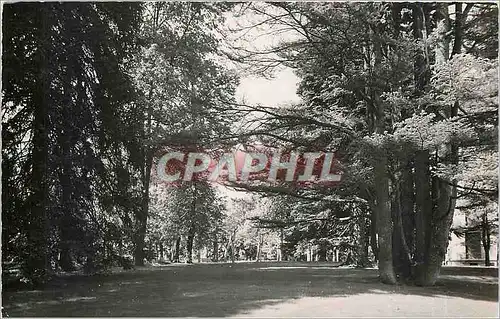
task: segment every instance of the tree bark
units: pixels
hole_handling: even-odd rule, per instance
[[[455,54],[459,54],[461,53],[463,33],[463,25],[465,17],[464,16],[462,8],[462,3],[460,2],[456,2],[455,5],[455,13],[456,17],[455,20],[454,37],[454,41],[451,56],[452,58]]]
[[[233,264],[235,261],[235,240],[236,230],[233,230],[230,237],[230,243],[231,251],[230,255],[231,261]]]
[[[386,175],[387,159],[384,153],[384,155],[377,157],[378,160],[374,167],[375,177],[375,182],[377,183],[376,192],[377,203],[376,204],[376,222],[378,239],[379,253],[379,263],[378,261],[379,274],[382,282],[388,284],[396,284],[396,277],[394,272],[392,256],[392,220],[389,196],[389,181]]]
[[[215,235],[213,242],[213,252],[212,261],[214,262],[218,262],[218,241],[216,236]]]
[[[173,262],[178,263],[180,260],[180,248],[181,236],[177,237],[175,244],[174,256],[173,257]]]
[[[318,255],[318,261],[322,261],[322,262],[326,261],[327,251],[327,250],[324,243],[320,243],[319,247],[318,248],[317,257]]]
[[[355,208],[357,224],[357,229],[355,235],[355,241],[359,243],[356,253],[357,257],[355,261],[356,263],[356,267],[361,267],[359,268],[367,267],[369,263],[368,252],[368,243],[369,233],[367,232],[366,219],[365,215],[366,211],[359,207]]]
[[[187,239],[186,247],[187,249],[187,263],[192,263],[193,242],[194,242],[194,230],[191,228],[188,234]]]
[[[261,253],[263,242],[263,238],[262,234],[259,233],[258,236],[258,240],[257,253],[256,260],[258,263],[261,259]]]
[[[141,207],[136,214],[136,227],[134,239],[135,244],[134,253],[134,260],[136,266],[144,266],[144,257],[145,239],[147,227],[147,222],[149,211],[149,187],[151,175],[151,170],[153,158],[152,152],[149,150],[147,155],[145,157],[144,169],[143,173],[142,182],[143,191],[142,189]]]
[[[159,258],[162,262],[164,259],[164,248],[163,243],[164,242],[160,241],[159,246]]]
[[[402,211],[400,202],[401,198],[399,185],[395,184],[393,188],[394,197],[392,203],[392,218],[394,223],[393,236],[393,263],[396,274],[399,278],[406,279],[410,278],[411,274],[411,255],[406,240],[406,236],[402,219]]]
[[[425,265],[427,257],[427,250],[429,245],[431,220],[432,214],[432,202],[430,197],[431,191],[431,185],[429,165],[429,152],[426,150],[421,150],[416,152],[415,157],[415,204],[416,209],[415,220],[415,255],[414,255],[416,282],[422,285],[425,281]]]
[[[378,251],[379,252],[377,240],[376,219],[375,209],[373,209],[370,215],[370,245],[372,249],[372,252],[374,256],[374,261],[378,263],[379,257]]]
[[[457,193],[456,188],[450,187],[447,181],[440,180],[439,187],[439,194],[436,214],[434,214],[432,221],[432,226],[430,230],[430,245],[428,250],[426,268],[424,280],[419,283],[422,285],[429,286],[435,284],[439,276],[443,261],[444,261],[449,241],[449,235],[453,217],[453,212],[455,205],[455,200]]]
[[[284,259],[283,251],[284,253],[284,251],[283,228],[280,228],[280,241],[279,256],[278,261],[283,261]]]
[[[414,180],[412,169],[412,163],[407,163],[407,166],[403,170],[401,178],[400,196],[401,214],[402,221],[405,238],[407,245],[411,255],[414,256],[415,246],[414,230],[415,228],[415,214],[414,209],[415,203]]]
[[[482,239],[483,247],[485,255],[485,266],[489,266],[491,265],[489,252],[491,247],[490,228],[486,212],[482,216]]]
[[[435,56],[435,61],[436,65],[444,63],[449,60],[450,54],[449,50],[450,40],[447,34],[450,29],[450,23],[448,13],[448,3],[439,3],[436,5],[437,25],[437,38]]]
[[[434,285],[438,278],[446,254],[449,241],[449,235],[454,213],[457,193],[456,182],[457,181],[442,177],[437,177],[435,180],[434,194],[433,199],[436,203],[431,221],[430,234],[429,233],[430,241],[426,258],[426,267],[424,276],[420,278],[419,284],[424,285]],[[438,35],[436,53],[436,65],[446,62],[449,58],[449,47],[450,41],[447,35],[450,29],[450,24],[448,14],[448,3],[441,3],[437,5],[438,23]],[[456,165],[458,162],[458,147],[454,142],[450,142],[446,149],[444,163],[450,165]],[[446,117],[452,117],[457,115],[458,107],[458,103],[454,103],[451,107],[450,111],[445,114]],[[457,46],[462,47],[459,42]]]
[[[391,205],[389,195],[388,156],[383,145],[380,145],[375,155],[374,172],[375,202],[376,226],[378,238],[379,256],[379,274],[382,282],[388,284],[396,284],[396,277],[393,266],[392,249],[392,222]],[[374,133],[384,136],[386,124],[385,107],[380,98],[381,90],[374,85],[370,85],[369,90],[371,98],[368,103],[374,116]],[[383,56],[382,51],[382,44],[380,41],[378,26],[371,25],[369,31],[371,37],[373,60],[370,56],[370,65],[367,67],[371,70],[382,63]]]
[[[414,65],[414,75],[415,91],[419,94],[423,92],[430,79],[430,73],[428,59],[428,55],[425,49],[418,49],[416,53]],[[414,3],[412,11],[413,21],[413,37],[418,40],[425,40],[426,35],[425,14],[426,16],[424,5],[424,3]]]
[[[197,247],[197,262],[200,263],[201,263],[201,248],[199,247]]]

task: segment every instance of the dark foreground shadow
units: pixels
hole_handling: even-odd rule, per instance
[[[153,317],[228,316],[242,313],[269,305],[305,297],[347,297],[360,294],[381,294],[388,293],[404,295],[440,297],[447,296],[486,301],[498,301],[497,269],[482,271],[458,268],[443,269],[443,277],[435,287],[390,286],[379,283],[376,269],[352,269],[338,268],[328,263],[283,263],[197,264],[193,265],[171,265],[159,268],[93,276],[71,276],[55,280],[42,290],[28,291],[4,291],[2,299],[3,305],[9,316],[55,316],[59,317],[76,316],[80,317],[103,316]]]

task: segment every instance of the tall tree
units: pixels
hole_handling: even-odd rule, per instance
[[[36,283],[45,281],[54,263],[66,269],[71,269],[72,254],[84,255],[91,264],[98,247],[91,247],[90,243],[96,240],[98,226],[94,218],[97,211],[93,203],[101,201],[104,190],[97,182],[105,178],[100,168],[106,158],[100,156],[104,140],[116,138],[108,132],[115,129],[123,130],[123,117],[116,117],[113,127],[105,118],[106,111],[119,109],[133,97],[130,82],[123,71],[125,61],[133,52],[135,44],[135,32],[142,6],[135,4],[125,4],[118,6],[99,4],[16,3],[4,6],[3,19],[9,23],[3,24],[3,68],[2,72],[3,88],[2,110],[3,170],[2,181],[3,189],[12,189],[2,194],[4,203],[14,203],[3,206],[2,213],[4,220],[4,258],[12,258],[23,265],[25,276]],[[56,258],[60,251],[61,259]]]
[[[334,149],[343,165],[345,179],[339,188],[332,191],[342,199],[348,196],[367,202],[372,211],[372,221],[379,261],[379,270],[382,281],[394,284],[397,277],[413,280],[422,285],[434,285],[445,256],[450,226],[457,196],[461,195],[458,175],[449,173],[459,165],[459,150],[478,143],[468,112],[460,111],[464,102],[477,108],[491,107],[488,112],[497,110],[498,104],[490,100],[491,92],[482,92],[483,97],[473,102],[467,99],[468,86],[456,86],[462,77],[456,72],[461,62],[467,65],[490,64],[495,70],[496,61],[486,61],[460,55],[469,22],[476,19],[467,14],[476,10],[488,16],[489,12],[482,5],[442,4],[290,4],[257,4],[253,11],[262,16],[263,23],[281,24],[298,35],[266,51],[242,53],[242,58],[261,62],[268,66],[283,63],[294,68],[301,79],[298,92],[303,98],[303,103],[275,110],[257,106],[246,106],[248,110],[262,114],[262,126],[245,135],[253,134],[266,143],[286,143],[294,149],[309,150],[313,144],[323,150]],[[486,70],[472,81],[478,84],[486,78]],[[476,127],[490,126],[484,119]],[[449,6],[454,6],[454,15],[450,14]],[[305,191],[298,191],[295,195],[303,195]],[[493,52],[496,46],[487,45]],[[489,135],[490,141],[497,138]]]
[[[140,168],[141,199],[135,211],[135,234],[134,238],[135,248],[134,256],[137,266],[143,263],[143,251],[149,211],[149,191],[151,179],[151,170],[155,157],[170,146],[208,146],[216,137],[225,134],[231,121],[221,100],[232,100],[237,81],[235,76],[226,70],[215,58],[218,47],[218,42],[214,29],[220,23],[227,6],[223,4],[195,3],[157,3],[147,4],[141,30],[144,46],[141,57],[136,61],[134,69],[136,85],[142,95],[136,106],[139,115],[140,133],[137,137],[140,146],[137,152],[136,162]]]

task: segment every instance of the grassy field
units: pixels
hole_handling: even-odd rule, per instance
[[[26,291],[3,291],[2,305],[10,317],[27,316],[54,316],[61,317],[72,316],[85,317],[89,316],[178,317],[194,316],[295,317],[355,317],[377,316],[462,317],[497,317],[498,282],[496,269],[490,270],[475,268],[444,268],[441,278],[437,286],[425,288],[410,286],[390,286],[379,284],[377,277],[377,271],[373,269],[353,269],[337,268],[328,263],[237,263],[235,264],[174,264],[161,267],[147,268],[89,277],[81,276],[70,276],[54,280],[44,290]]]

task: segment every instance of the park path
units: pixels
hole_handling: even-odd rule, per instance
[[[273,305],[267,305],[261,308],[241,313],[233,317],[273,317],[277,318],[290,317],[341,317],[345,318],[356,317],[413,317],[426,318],[430,317],[449,318],[475,318],[497,318],[498,306],[496,302],[467,299],[458,297],[440,296],[430,296],[408,295],[386,292],[373,291],[357,295],[336,297],[305,297],[284,302],[278,302]]]
[[[2,303],[9,316],[39,316],[52,317],[85,316],[172,317],[349,317],[497,317],[498,283],[493,271],[485,272],[472,269],[445,269],[443,277],[436,287],[388,286],[379,283],[376,269],[352,269],[340,268],[328,263],[283,263],[196,264],[192,265],[176,264],[161,267],[140,269],[90,277],[76,276],[61,278],[42,290],[34,291],[3,291]]]

